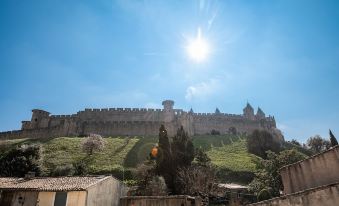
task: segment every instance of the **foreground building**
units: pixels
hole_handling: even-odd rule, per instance
[[[0,206],[7,206],[65,206],[118,206],[119,202],[120,196],[125,194],[123,186],[119,181],[110,176],[100,176],[98,177],[40,177],[27,179],[21,178],[0,178]]]
[[[151,136],[158,135],[159,129],[162,124],[165,125],[169,135],[173,136],[181,125],[190,136],[194,135],[209,134],[214,132],[222,134],[231,133],[250,133],[256,129],[263,129],[280,134],[276,127],[276,123],[274,117],[270,116],[267,117],[263,111],[259,108],[255,114],[252,106],[248,103],[243,110],[243,114],[232,114],[222,113],[217,109],[212,113],[194,113],[192,109],[188,112],[181,109],[173,109],[174,101],[170,100],[162,101],[163,109],[129,108],[89,109],[84,110],[71,115],[52,115],[48,112],[43,110],[37,109],[32,110],[32,116],[30,121],[22,121],[22,126],[21,130],[2,132],[0,134],[0,139],[29,138],[54,137],[67,136],[85,136],[91,133],[99,134],[103,136],[116,136],[120,135],[137,136]]]
[[[286,166],[280,169],[280,174],[281,174],[284,187],[284,196],[268,200],[253,204],[250,205],[255,206],[330,206],[339,205],[339,145],[326,151],[299,162]]]

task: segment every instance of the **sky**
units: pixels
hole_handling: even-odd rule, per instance
[[[329,128],[339,137],[339,2],[327,0],[262,0],[250,1],[228,0],[174,0],[170,1],[160,0],[33,0],[29,1],[15,0],[1,0],[0,8],[0,131],[20,129],[22,120],[30,120],[32,108],[45,109],[53,114],[73,114],[86,108],[130,107],[143,108],[162,108],[161,102],[167,98],[175,101],[175,108],[192,109],[196,112],[214,112],[217,106],[222,113],[240,114],[248,101],[255,109],[259,106],[267,114],[273,115],[287,140],[294,139],[304,142],[311,136],[318,134],[327,138]],[[190,56],[187,49],[192,41],[197,38],[199,32],[208,47],[204,60],[198,61]]]

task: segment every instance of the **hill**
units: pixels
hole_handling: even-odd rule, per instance
[[[103,151],[97,152],[88,157],[81,149],[81,142],[84,138],[74,137],[60,137],[58,138],[34,139],[21,139],[0,141],[0,156],[10,149],[21,144],[41,144],[42,148],[44,172],[48,175],[58,166],[63,166],[69,164],[74,164],[82,161],[86,163],[91,174],[104,174],[111,173],[122,179],[127,179],[132,178],[131,172],[137,165],[146,159],[151,149],[158,142],[158,137],[113,137],[105,138],[107,143]],[[229,135],[202,135],[193,137],[193,142],[195,146],[201,148],[206,151],[212,162],[216,167],[218,172],[217,174],[221,181],[246,183],[250,181],[253,176],[255,168],[254,162],[256,158],[255,156],[247,153],[246,146],[246,140],[244,137]]]

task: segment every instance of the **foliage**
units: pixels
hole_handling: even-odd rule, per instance
[[[220,131],[214,129],[211,131],[211,135],[220,135]]]
[[[173,141],[171,146],[172,152],[172,158],[175,168],[190,166],[194,158],[194,146],[192,141],[188,136],[187,132],[184,131],[183,126],[181,126],[181,128],[177,130],[177,134],[173,139]]]
[[[71,164],[67,164],[62,166],[57,166],[53,171],[51,175],[54,176],[73,176],[75,173],[75,169],[73,165]]]
[[[90,136],[84,139],[81,144],[82,144],[82,148],[84,152],[85,152],[89,155],[92,155],[94,151],[102,151],[105,145],[105,141],[100,135],[94,134],[90,134]]]
[[[137,195],[150,196],[166,195],[167,193],[167,189],[166,185],[165,180],[163,177],[159,176],[156,175],[155,168],[155,162],[151,160],[148,161],[146,161],[138,166],[136,172],[135,176],[136,174],[138,184]]]
[[[169,139],[167,135],[167,132],[163,124],[160,128],[159,131],[159,136],[158,151],[159,149],[158,155],[156,159],[156,173],[159,175],[163,176],[166,182],[168,188],[172,190],[175,187],[174,182],[175,171],[176,169],[174,165],[172,154],[171,147]]]
[[[269,190],[272,196],[279,196],[280,192],[283,188],[281,177],[279,173],[279,169],[284,166],[294,163],[301,160],[305,159],[306,157],[305,155],[293,149],[291,150],[285,150],[277,154],[268,150],[267,155],[267,159],[265,160],[263,159],[257,162],[258,171],[255,173],[256,177],[254,179],[250,184],[250,190],[258,194],[261,190],[265,189]]]
[[[333,134],[331,130],[329,130],[330,138],[331,146],[334,146],[338,145],[338,141],[337,140]]]
[[[293,144],[297,146],[301,147],[301,145],[296,139],[292,139],[291,142]]]
[[[169,190],[172,194],[180,194],[180,187],[176,183],[176,179],[178,174],[178,170],[181,169],[186,168],[190,166],[194,158],[194,146],[191,139],[188,136],[187,132],[185,132],[182,126],[178,130],[176,135],[171,143],[170,142],[167,136],[167,132],[164,126],[162,125],[159,130],[159,145],[158,147],[159,151],[159,155],[156,160],[156,173],[159,175],[164,177],[167,186]]]
[[[42,169],[41,160],[42,162],[42,157],[41,150],[39,145],[29,145],[23,144],[11,150],[3,156],[1,157],[0,162],[0,166],[1,170],[0,172],[0,176],[23,177],[29,172],[34,172],[37,176],[41,175]]]
[[[177,173],[176,182],[177,189],[179,194],[185,194],[189,195],[196,196],[208,197],[209,193],[212,191],[215,180],[215,172],[212,166],[202,166],[195,164],[191,165],[191,166],[183,168],[179,168]]]
[[[280,144],[273,138],[272,134],[265,130],[256,130],[249,136],[248,140],[247,145],[248,152],[264,158],[268,157],[266,151],[271,150],[269,151],[278,152],[280,151]]]
[[[234,127],[230,127],[228,131],[230,134],[235,135],[238,133],[236,128]]]
[[[307,145],[310,149],[316,153],[319,153],[326,150],[330,148],[330,144],[331,144],[328,140],[324,139],[320,136],[318,135],[314,135],[316,136],[310,137],[307,141]]]
[[[310,149],[304,144],[299,146],[291,142],[287,141],[286,141],[282,143],[282,150],[287,150],[294,149],[301,153],[302,153],[308,156],[314,155],[314,151]]]
[[[266,200],[271,199],[271,195],[269,191],[267,189],[263,189],[258,193],[257,197],[258,201],[262,201]]]
[[[195,157],[196,163],[198,166],[207,167],[211,165],[211,160],[208,156],[202,149],[198,148],[199,149],[196,149],[195,153]]]
[[[74,163],[73,162],[74,171],[74,175],[80,176],[88,174],[88,167],[85,161],[82,160]]]

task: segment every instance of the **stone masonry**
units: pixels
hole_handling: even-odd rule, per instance
[[[231,114],[221,113],[217,107],[215,113],[194,113],[192,109],[188,112],[181,109],[173,109],[174,101],[170,100],[162,101],[163,109],[129,108],[90,109],[89,108],[71,115],[52,115],[48,112],[43,110],[37,109],[32,109],[32,117],[30,121],[22,121],[22,126],[21,130],[2,132],[0,134],[0,139],[31,138],[56,137],[65,136],[85,136],[91,133],[95,133],[104,136],[153,136],[158,134],[161,124],[164,124],[170,136],[173,136],[178,128],[182,125],[189,135],[195,135],[210,134],[212,130],[220,132],[221,134],[234,133],[250,133],[256,129],[265,129],[269,131],[281,133],[276,128],[276,123],[274,117],[270,116],[266,117],[264,112],[259,107],[255,115],[252,106],[248,103],[243,110],[243,114]]]

